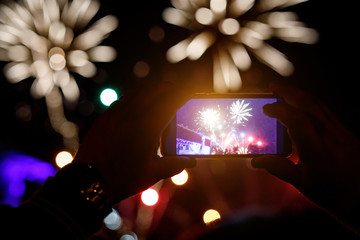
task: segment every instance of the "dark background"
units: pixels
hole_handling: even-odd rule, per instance
[[[299,19],[320,32],[320,41],[314,45],[307,45],[295,43],[289,43],[276,39],[270,40],[270,44],[285,54],[295,66],[295,73],[289,77],[282,77],[253,58],[253,64],[249,71],[241,73],[243,80],[243,87],[241,91],[248,92],[257,91],[265,91],[268,81],[277,80],[283,80],[299,86],[315,93],[332,107],[342,121],[358,133],[357,121],[359,120],[359,113],[357,105],[357,82],[359,78],[357,73],[358,51],[356,32],[357,19],[352,1],[322,1],[318,0],[303,3],[286,9],[295,11],[299,15]],[[78,106],[65,104],[67,118],[77,124],[80,128],[80,137],[82,138],[95,118],[105,110],[98,99],[101,90],[106,87],[113,87],[120,93],[140,79],[133,74],[133,67],[137,61],[146,61],[150,66],[150,73],[147,78],[151,81],[159,81],[165,79],[163,72],[167,71],[176,76],[177,81],[192,81],[186,77],[192,71],[201,71],[204,84],[204,91],[212,91],[212,64],[210,50],[198,61],[185,60],[177,64],[168,64],[164,57],[167,49],[189,35],[187,30],[165,23],[162,19],[161,14],[164,8],[171,6],[167,0],[155,1],[129,1],[124,5],[116,1],[103,0],[101,9],[94,18],[95,20],[104,15],[113,14],[119,18],[119,27],[101,44],[116,47],[118,55],[116,61],[109,63],[97,63],[98,73],[93,79],[88,79],[75,75],[81,94]],[[17,84],[9,83],[1,71],[0,80],[0,146],[5,149],[14,148],[47,161],[52,161],[56,153],[63,148],[61,136],[53,131],[48,120],[44,99],[32,99],[29,90],[33,79],[24,80]],[[165,39],[159,43],[152,42],[148,35],[149,29],[155,25],[160,26],[165,30]],[[30,106],[32,118],[24,120],[16,116],[16,109],[24,105]],[[5,62],[0,62],[0,68],[3,69]],[[86,110],[93,107],[94,111]]]
[[[342,121],[358,133],[357,121],[359,120],[359,113],[357,105],[357,82],[359,78],[357,73],[358,51],[356,32],[357,18],[352,1],[322,1],[318,0],[303,3],[286,9],[295,11],[299,15],[299,19],[320,32],[320,41],[314,45],[307,45],[295,43],[289,43],[276,39],[270,40],[270,44],[284,53],[295,66],[295,73],[290,77],[282,77],[272,70],[260,63],[254,57],[251,69],[242,73],[243,83],[242,92],[263,91],[269,81],[280,79],[307,89],[315,93],[332,107]],[[78,106],[70,105],[65,102],[67,118],[77,124],[80,128],[80,137],[82,138],[95,118],[105,110],[98,99],[101,90],[106,87],[115,87],[120,93],[139,80],[133,73],[133,67],[137,61],[146,61],[150,66],[150,73],[148,77],[151,82],[165,79],[163,72],[167,71],[176,76],[179,81],[192,81],[187,78],[190,71],[201,71],[204,84],[204,91],[212,91],[212,64],[210,50],[198,61],[185,60],[177,64],[171,64],[167,63],[164,56],[167,49],[189,35],[187,30],[165,23],[162,19],[161,14],[164,8],[171,6],[167,0],[153,1],[129,1],[124,5],[116,1],[103,0],[101,9],[94,18],[95,20],[104,15],[113,14],[119,18],[119,26],[102,44],[116,47],[118,55],[116,61],[109,63],[97,63],[98,73],[93,79],[88,79],[75,75],[76,79],[81,91],[80,100]],[[53,131],[48,120],[44,99],[33,99],[29,92],[33,79],[28,79],[16,84],[9,84],[1,71],[0,80],[0,145],[3,149],[14,148],[47,161],[53,161],[54,155],[63,148],[61,136]],[[149,29],[155,25],[163,27],[166,36],[161,43],[153,43],[148,36]],[[16,116],[16,109],[24,105],[30,106],[32,118],[24,120]],[[5,62],[0,62],[0,68],[3,69]],[[86,110],[93,107],[94,111]]]
[[[267,91],[268,82],[275,80],[285,81],[310,91],[328,104],[338,117],[359,138],[359,102],[358,98],[359,74],[358,14],[357,1],[312,0],[286,9],[297,12],[300,20],[320,32],[320,41],[314,45],[290,43],[275,39],[269,41],[270,44],[285,54],[295,66],[295,73],[289,77],[283,77],[254,59],[250,70],[241,74],[243,81],[242,92],[256,92]],[[192,81],[189,77],[192,72],[199,72],[198,76],[202,78],[204,92],[212,90],[212,62],[209,50],[196,62],[185,60],[175,65],[167,63],[164,56],[167,49],[188,36],[189,32],[181,28],[167,24],[162,20],[161,12],[171,4],[166,0],[157,0],[119,1],[101,0],[102,6],[95,19],[108,14],[115,14],[119,20],[119,26],[102,45],[109,45],[117,48],[118,58],[112,63],[97,64],[98,73],[92,80],[75,75],[81,94],[79,102],[76,106],[64,102],[66,117],[80,127],[80,139],[82,139],[96,117],[105,110],[97,98],[104,87],[113,87],[121,93],[140,79],[133,74],[133,67],[137,61],[146,61],[150,67],[149,81],[159,81],[170,78],[180,81]],[[247,162],[224,161],[208,163],[199,162],[197,168],[190,171],[191,181],[179,192],[166,187],[159,193],[169,197],[168,201],[162,200],[168,211],[157,209],[158,214],[152,229],[152,239],[170,239],[175,236],[186,235],[184,230],[198,225],[204,209],[211,207],[216,203],[224,213],[234,213],[245,206],[263,205],[276,210],[278,206],[287,207],[301,211],[305,201],[295,189],[261,171],[249,170]],[[0,76],[0,153],[4,151],[14,149],[52,163],[57,152],[63,150],[62,137],[51,128],[48,118],[44,99],[32,99],[29,89],[34,79],[28,79],[16,84],[10,84],[1,71]],[[152,42],[148,35],[149,29],[155,25],[163,27],[165,34],[164,40],[159,43]],[[16,115],[16,110],[21,106],[28,106],[31,110],[31,117],[26,119],[20,118]],[[321,215],[315,223],[321,226],[333,226],[333,221],[328,225],[328,218]],[[301,222],[303,231],[312,215]],[[337,231],[335,227],[324,227],[325,232]],[[5,62],[0,62],[0,69],[4,68]],[[294,220],[295,225],[300,223]]]

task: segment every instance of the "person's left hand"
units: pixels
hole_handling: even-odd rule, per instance
[[[159,157],[157,153],[160,137],[163,130],[175,114],[177,109],[190,99],[192,92],[190,88],[167,82],[158,83],[142,82],[133,88],[125,93],[118,102],[114,103],[95,123],[84,140],[75,158],[74,162],[83,162],[92,164],[100,173],[103,179],[104,188],[113,204],[149,187],[161,179],[173,176],[184,169],[195,165],[195,159],[191,159],[184,157]]]

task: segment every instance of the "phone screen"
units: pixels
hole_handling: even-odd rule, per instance
[[[217,156],[232,155],[234,156],[245,155],[272,154],[283,155],[285,150],[284,131],[283,127],[276,119],[268,117],[264,114],[262,109],[264,105],[279,101],[279,99],[267,94],[263,95],[256,94],[243,97],[213,97],[209,98],[199,97],[191,99],[177,111],[175,119],[171,123],[165,137],[165,153],[172,155]]]

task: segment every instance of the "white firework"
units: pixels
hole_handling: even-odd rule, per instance
[[[213,47],[213,66],[214,90],[218,92],[236,91],[240,89],[242,83],[239,71],[246,71],[251,65],[251,59],[249,53],[251,53],[258,59],[281,75],[287,76],[293,73],[293,66],[286,56],[268,44],[266,40],[276,37],[289,42],[298,42],[308,44],[313,44],[318,40],[318,33],[313,29],[307,28],[303,22],[298,21],[297,16],[294,12],[276,11],[308,0],[188,0],[171,0],[173,7],[164,10],[163,17],[166,22],[190,30],[192,35],[169,49],[167,53],[167,58],[169,62],[175,63],[187,58],[191,60],[197,60],[211,47]]]
[[[110,33],[117,28],[118,22],[115,16],[108,15],[98,20],[89,27],[88,24],[98,11],[101,4],[95,0],[24,0],[13,2],[7,5],[0,5],[0,60],[9,62],[4,69],[5,75],[11,83],[16,83],[30,77],[35,78],[30,90],[32,95],[37,98],[45,97],[51,124],[56,131],[63,135],[65,145],[71,145],[76,149],[77,141],[77,128],[75,124],[66,120],[62,103],[62,95],[68,102],[77,102],[79,95],[79,89],[71,71],[88,78],[93,77],[96,72],[96,66],[91,62],[109,62],[115,60],[116,52],[114,48],[107,46],[98,46]]]
[[[243,123],[244,119],[246,121],[248,121],[248,117],[251,117],[250,110],[251,112],[252,108],[247,108],[249,105],[249,103],[245,103],[243,99],[240,103],[240,100],[236,100],[238,101],[232,103],[230,109],[231,119],[235,120],[234,121],[234,124],[239,124]]]
[[[210,108],[208,108],[198,112],[200,116],[199,117],[198,121],[202,123],[205,128],[212,132],[213,132],[220,119],[220,115],[218,111],[214,109]]]

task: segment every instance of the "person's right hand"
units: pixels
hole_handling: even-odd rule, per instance
[[[360,232],[360,159],[359,154],[360,144],[357,138],[339,122],[329,109],[321,102],[312,96],[296,88],[278,83],[271,83],[270,89],[285,100],[281,102],[266,105],[263,109],[265,114],[271,117],[275,117],[287,127],[289,135],[295,148],[292,155],[288,158],[269,156],[254,158],[252,162],[253,167],[264,168],[272,174],[292,184],[306,196],[333,215],[347,226],[358,233]],[[298,160],[293,161],[294,157]]]

